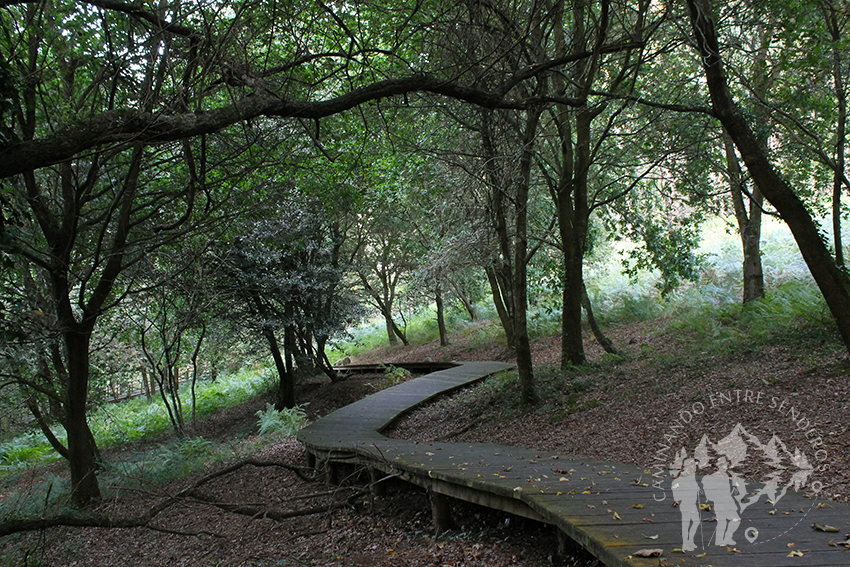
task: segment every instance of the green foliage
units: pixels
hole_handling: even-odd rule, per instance
[[[53,448],[45,441],[44,437],[41,433],[31,432],[16,437],[11,440],[0,445],[0,462],[6,470],[11,470],[24,467],[30,462],[47,460],[55,458]]]
[[[789,282],[783,284],[764,298],[744,305],[737,302],[716,306],[709,304],[684,312],[676,323],[678,329],[692,333],[704,352],[724,353],[739,352],[757,348],[760,344],[782,341],[797,342],[804,340],[823,339],[836,333],[835,324],[818,289],[812,285],[798,282]]]
[[[93,412],[90,418],[90,425],[99,447],[105,448],[165,433],[171,428],[167,412],[160,399],[156,396],[150,404],[143,398],[137,398],[116,404],[106,404]],[[222,408],[235,406],[259,395],[268,393],[273,387],[266,374],[259,369],[246,367],[233,374],[220,374],[216,382],[200,382],[196,388],[197,402],[196,415],[203,416]],[[0,465],[11,471],[58,459],[59,457],[40,432],[30,432],[18,436],[0,445]],[[63,429],[57,427],[53,433],[64,443],[65,438]],[[188,386],[184,385],[182,395],[188,400]]]
[[[261,410],[255,413],[258,417],[258,425],[260,434],[275,437],[289,437],[294,435],[306,424],[307,418],[306,413],[301,405],[281,410],[275,409],[273,405],[268,403],[265,410]]]

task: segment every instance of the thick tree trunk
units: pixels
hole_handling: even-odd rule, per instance
[[[86,409],[89,374],[89,352],[90,332],[71,329],[66,331],[64,336],[67,353],[68,389],[63,422],[67,435],[67,445],[71,478],[72,501],[75,505],[84,506],[100,498],[100,491],[96,474],[99,456],[99,452],[86,419]]]
[[[582,281],[583,275],[581,254],[578,254],[571,242],[573,238],[563,241],[565,249],[564,259],[565,279],[562,298],[561,347],[561,369],[566,368],[572,365],[583,365],[586,361],[586,355],[583,348],[582,329]]]
[[[758,141],[740,109],[734,102],[726,78],[713,19],[713,9],[710,0],[687,0],[693,27],[714,110],[738,148],[752,178],[761,189],[765,197],[776,209],[788,225],[811,272],[835,320],[843,342],[850,352],[850,278],[836,263],[820,234],[817,225],[794,190],[779,174],[767,157],[767,151]]]

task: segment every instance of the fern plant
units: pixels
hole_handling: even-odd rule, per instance
[[[258,425],[260,434],[273,436],[288,437],[296,434],[305,424],[307,420],[307,415],[302,406],[298,405],[292,408],[281,410],[276,410],[271,403],[266,403],[266,410],[260,410],[254,414],[258,416]]]

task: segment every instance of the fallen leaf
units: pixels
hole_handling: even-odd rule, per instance
[[[711,511],[712,509],[711,504],[699,504],[700,510],[707,511]]]
[[[634,504],[633,503],[632,508],[639,509],[643,509],[644,507],[644,505],[642,504]]]
[[[735,548],[732,548],[727,546],[727,552],[741,553],[741,551]]]
[[[617,512],[614,512],[613,515],[613,519],[617,520],[621,520],[621,518]]]
[[[804,554],[800,551],[792,551],[786,556],[789,557],[802,557]]]
[[[648,536],[644,534],[642,534],[644,538],[654,540],[659,538],[659,536],[658,534],[650,536]]]
[[[813,523],[812,526],[815,530],[831,533],[835,533],[840,532],[838,528],[828,525],[821,525],[817,523]]]

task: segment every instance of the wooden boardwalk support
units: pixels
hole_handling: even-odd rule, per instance
[[[506,364],[493,362],[471,362],[424,376],[382,391],[336,411],[301,430],[298,437],[318,463],[333,462],[359,464],[391,474],[427,489],[435,503],[435,524],[442,525],[450,518],[440,495],[457,498],[551,524],[609,566],[758,567],[781,567],[850,566],[850,549],[829,542],[843,542],[850,529],[850,507],[820,498],[790,491],[776,504],[761,501],[750,507],[734,534],[735,546],[714,546],[715,512],[702,510],[696,539],[697,551],[682,552],[682,515],[671,494],[653,488],[650,472],[636,466],[571,458],[539,451],[488,444],[441,443],[419,443],[386,438],[379,432],[404,412],[432,398],[512,367]],[[648,549],[662,549],[662,557],[645,558],[634,555]],[[814,524],[837,527],[838,534],[812,529]]]

